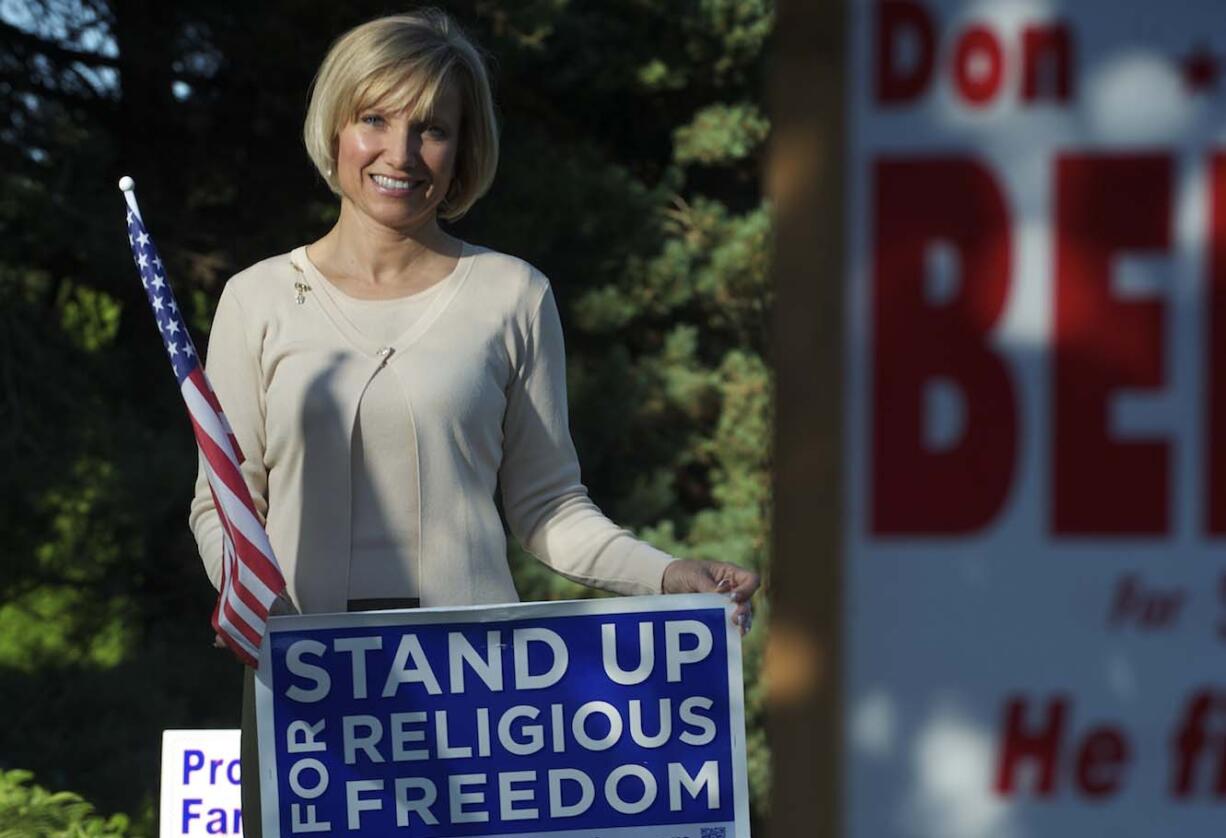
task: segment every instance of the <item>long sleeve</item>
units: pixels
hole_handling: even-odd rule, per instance
[[[552,292],[547,288],[527,332],[522,358],[510,387],[504,424],[503,461],[500,471],[504,509],[513,534],[533,555],[556,571],[579,582],[623,594],[659,594],[664,570],[673,557],[639,540],[607,519],[591,500],[580,478],[580,469],[569,430],[564,343],[559,316]]]
[[[264,463],[265,439],[264,421],[265,403],[260,367],[258,342],[248,326],[232,285],[228,283],[220,298],[210,333],[206,358],[206,372],[245,458],[241,468],[257,512],[263,522],[267,514],[267,474]],[[208,482],[204,461],[201,456],[189,520],[205,568],[213,587],[220,588],[221,578],[223,533]]]

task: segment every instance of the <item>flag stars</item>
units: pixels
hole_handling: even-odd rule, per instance
[[[155,324],[177,378],[182,381],[198,362],[187,327],[183,320],[163,271],[163,262],[159,257],[151,237],[146,231],[138,215],[129,210],[129,239],[142,284],[146,291],[154,316]]]

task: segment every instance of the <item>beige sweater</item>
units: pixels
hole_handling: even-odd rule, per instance
[[[417,456],[418,544],[411,553],[420,560],[420,594],[423,606],[505,603],[518,600],[506,560],[505,538],[494,500],[499,485],[510,530],[528,550],[554,570],[580,582],[624,594],[658,593],[670,556],[638,540],[608,520],[587,497],[569,432],[563,340],[557,310],[547,279],[529,264],[508,255],[466,245],[456,272],[415,323],[389,346],[380,346],[359,333],[316,285],[326,282],[300,249],[261,262],[233,277],[222,292],[209,341],[206,369],[246,459],[243,471],[296,605],[304,613],[345,611],[351,544],[351,445],[358,408],[375,371],[394,374],[408,401]],[[223,536],[204,473],[200,473],[189,519],[211,582],[219,586]],[[311,288],[297,294],[295,282]],[[407,594],[388,589],[388,598]]]
[[[416,435],[405,431],[412,428],[412,416],[404,391],[392,370],[385,368],[373,375],[361,400],[351,441],[350,504],[351,544],[347,594],[350,601],[385,599],[389,590],[400,591],[408,599],[419,597],[420,558],[415,552],[419,544]],[[422,292],[394,299],[354,299],[326,281],[313,284],[314,293],[324,293],[357,330],[372,340],[390,345],[424,313],[435,295],[443,291],[458,275],[454,269],[448,277]]]

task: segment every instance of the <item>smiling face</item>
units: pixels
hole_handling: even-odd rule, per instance
[[[344,127],[337,138],[336,153],[337,182],[345,203],[377,224],[400,231],[410,231],[434,223],[439,208],[453,182],[462,114],[461,97],[454,85],[448,85],[439,91],[430,114],[417,113],[417,108],[394,110],[376,105],[360,110],[355,120]]]

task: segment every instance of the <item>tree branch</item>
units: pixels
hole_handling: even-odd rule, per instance
[[[89,96],[82,95],[37,81],[24,76],[0,73],[0,80],[9,86],[13,94],[31,94],[38,97],[44,97],[60,103],[67,107],[81,108],[97,117],[109,120],[114,118],[117,113],[117,101],[101,95]]]
[[[0,21],[0,38],[11,44],[19,44],[31,53],[41,53],[66,63],[76,61],[98,66],[118,67],[119,63],[118,58],[113,58],[97,53],[74,49],[32,34],[16,26]]]

